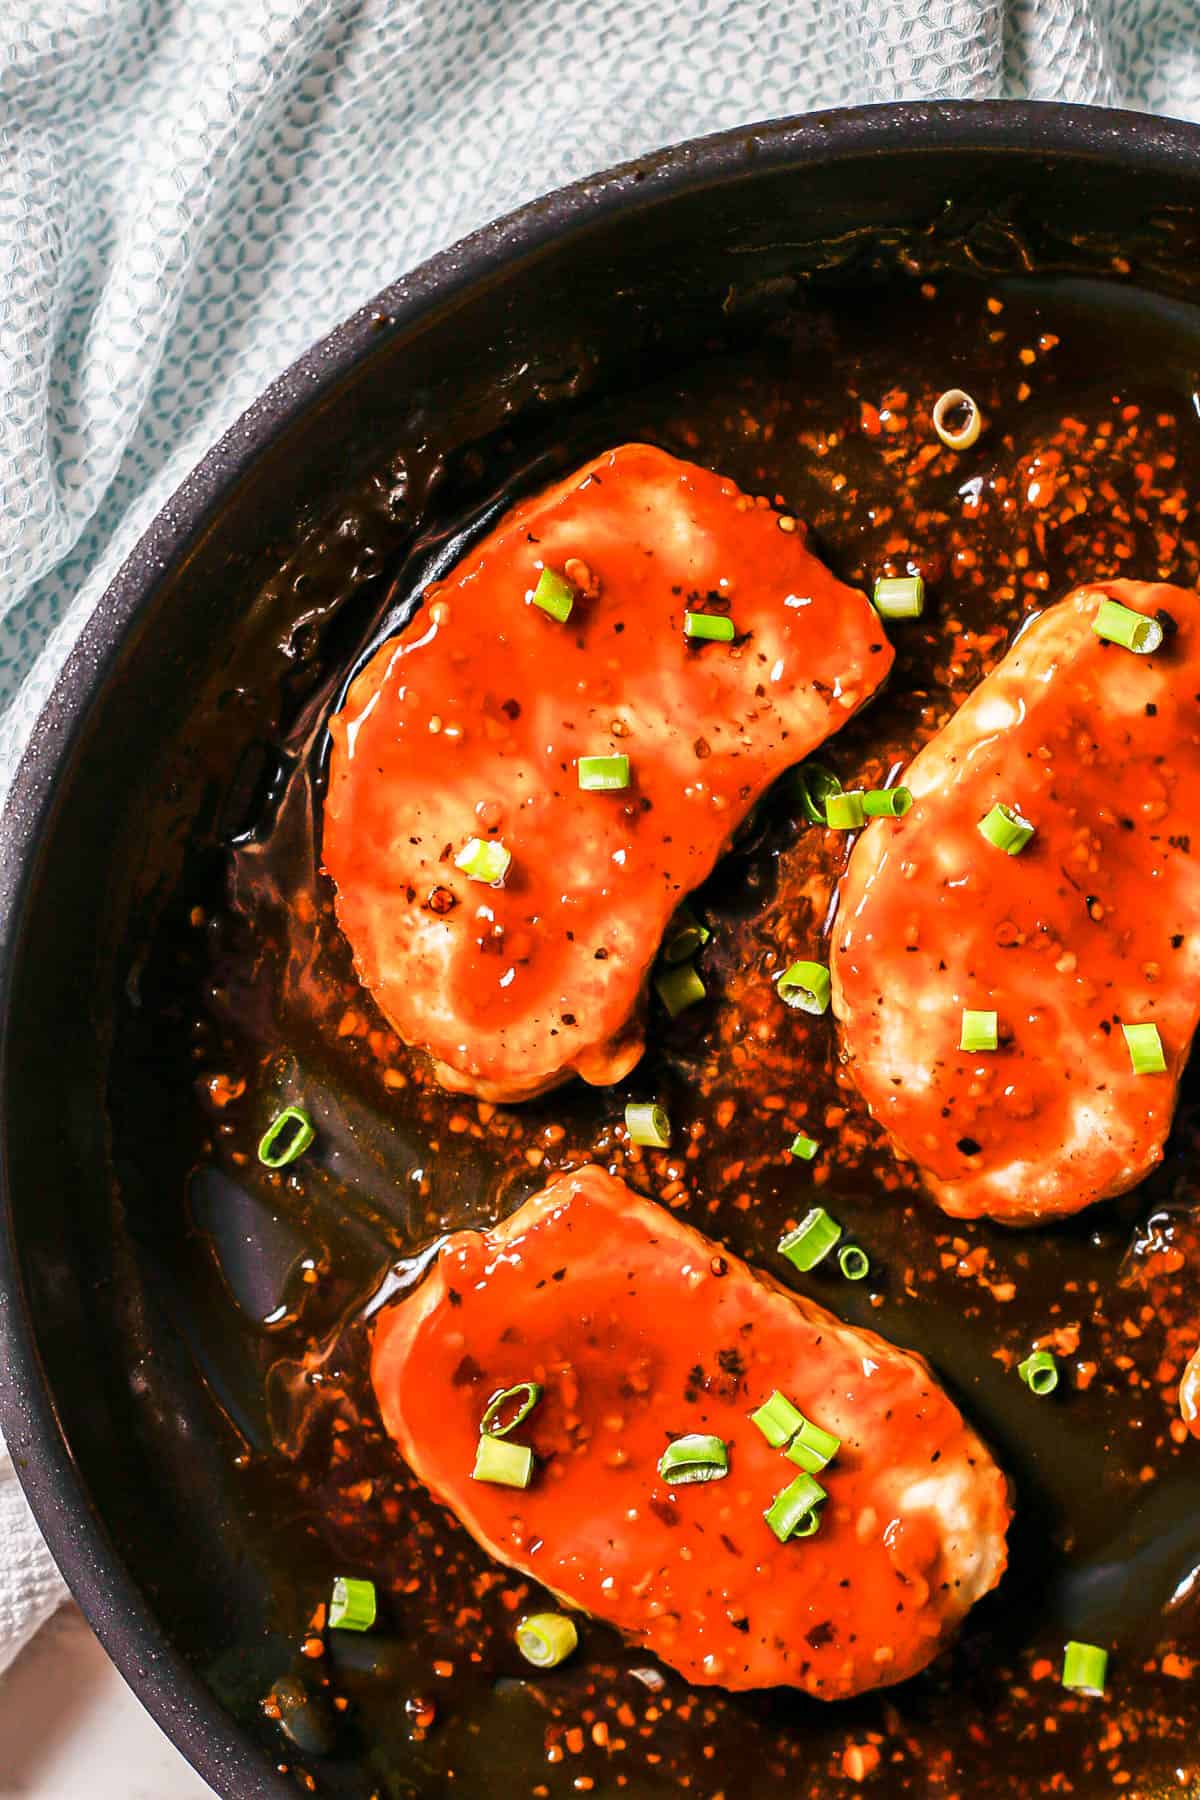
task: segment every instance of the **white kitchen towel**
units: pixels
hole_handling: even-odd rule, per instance
[[[27,1638],[50,1616],[64,1595],[63,1583],[30,1515],[10,1461],[0,1445],[0,1674]]]
[[[1200,0],[727,0],[2,0],[0,7],[0,708],[0,791],[67,649],[120,562],[186,471],[278,372],[360,302],[429,253],[518,202],[595,168],[688,136],[815,107],[901,98],[1031,96],[1200,116]],[[0,1666],[53,1603],[58,1590],[6,1464],[0,1464]]]

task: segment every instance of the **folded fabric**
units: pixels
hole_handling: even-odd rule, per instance
[[[67,650],[124,556],[190,467],[275,375],[321,334],[395,276],[486,219],[584,172],[687,136],[815,107],[908,97],[1026,95],[1200,115],[1200,57],[1194,0],[1010,0],[642,0],[168,0],[5,0],[0,19],[0,645],[0,792]],[[0,1467],[0,1662],[55,1601],[55,1581],[6,1463]]]
[[[0,1670],[1,1674],[26,1639],[51,1615],[65,1593],[63,1582],[30,1516],[10,1460],[0,1447]]]

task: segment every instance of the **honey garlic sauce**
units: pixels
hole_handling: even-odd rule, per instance
[[[849,1329],[826,1310],[792,1298],[599,1168],[561,1177],[490,1233],[453,1236],[421,1288],[380,1315],[373,1337],[372,1378],[385,1423],[410,1465],[486,1548],[586,1612],[611,1621],[693,1682],[735,1689],[787,1684],[828,1700],[898,1682],[927,1664],[973,1604],[1001,1578],[1010,1513],[1006,1479],[923,1364],[872,1333]],[[798,1471],[749,1419],[777,1390],[841,1442],[818,1484],[828,1495],[814,1537],[778,1542],[763,1514]],[[488,1395],[532,1378],[543,1393],[517,1435],[536,1451],[536,1473],[523,1491],[474,1480],[471,1472]],[[672,1486],[658,1471],[667,1444],[692,1431],[717,1436],[730,1460],[726,1478],[701,1484]]]
[[[672,912],[705,878],[745,815],[773,779],[842,725],[887,676],[892,651],[869,603],[834,579],[808,549],[794,519],[739,493],[733,482],[644,445],[623,444],[517,508],[434,589],[409,627],[375,653],[330,724],[333,746],[324,816],[324,863],[337,888],[338,915],[365,985],[404,1040],[430,1050],[443,1085],[494,1100],[526,1098],[576,1073],[599,1085],[623,1078],[642,1052],[644,978]],[[611,793],[583,787],[582,758],[625,756],[629,784]],[[736,633],[728,643],[687,638],[688,613],[721,619]],[[534,600],[545,573],[568,588],[569,617],[559,619]],[[499,857],[495,880],[476,879],[459,861],[470,842]]]
[[[951,1214],[1031,1222],[1067,1214],[1131,1187],[1160,1159],[1200,1007],[1200,835],[1192,842],[1200,817],[1200,597],[1164,584],[1118,582],[1085,586],[1040,616],[904,774],[916,804],[903,820],[873,822],[851,857],[833,937],[834,1002],[855,1081],[902,1153],[918,1161],[941,1205]],[[1166,622],[1167,636],[1149,656],[1100,639],[1093,628],[1104,599]],[[1000,803],[1033,827],[1029,841],[1012,857],[981,833],[981,822]],[[1122,1027],[1140,1025],[1159,1031],[1165,1066],[1160,1074],[1135,1071]],[[961,1023],[967,1010],[997,1014],[998,1041],[992,1049],[962,1050]]]
[[[140,1005],[124,1014],[121,1052],[160,1067],[174,1054],[209,1164],[246,1199],[222,1228],[179,1207],[181,1260],[267,1262],[272,1220],[307,1242],[309,1265],[273,1326],[226,1281],[188,1326],[245,1438],[232,1480],[288,1642],[299,1645],[334,1573],[370,1574],[380,1594],[381,1624],[362,1644],[301,1667],[306,1682],[345,1702],[340,1753],[304,1765],[321,1792],[427,1800],[496,1792],[536,1800],[619,1793],[623,1799],[827,1800],[860,1790],[898,1800],[1192,1792],[1200,1782],[1200,1448],[1180,1415],[1180,1383],[1196,1342],[1200,1238],[1185,1226],[1200,1203],[1200,1105],[1189,1067],[1162,1160],[1131,1194],[1032,1234],[945,1216],[873,1119],[840,1059],[834,1023],[787,1010],[773,980],[796,957],[828,959],[847,836],[807,826],[786,775],[747,820],[694,902],[713,935],[698,957],[708,998],[672,1022],[653,1001],[643,1062],[612,1090],[573,1083],[516,1107],[444,1092],[356,979],[314,851],[321,782],[311,734],[380,627],[379,567],[399,609],[431,582],[411,521],[448,540],[612,444],[636,439],[725,474],[758,503],[808,522],[812,550],[851,586],[917,569],[929,583],[925,617],[889,630],[897,658],[886,690],[820,751],[848,787],[898,779],[1007,650],[1021,623],[1076,587],[1130,576],[1197,588],[1200,427],[1192,397],[1200,333],[1130,285],[853,272],[748,327],[652,388],[584,401],[534,473],[506,425],[437,487],[418,457],[381,445],[379,475],[304,544],[263,601],[264,640],[235,709],[239,731],[275,746],[297,771],[282,809],[269,797],[237,812],[237,846],[198,858],[154,943],[136,945]],[[369,1328],[382,1303],[417,1286],[442,1233],[491,1227],[557,1175],[595,1162],[715,1241],[851,1323],[922,1353],[1017,1485],[1008,1572],[928,1669],[891,1691],[824,1706],[793,1690],[747,1695],[694,1686],[598,1621],[585,1623],[577,1655],[549,1675],[530,1671],[512,1641],[517,1618],[555,1603],[528,1575],[499,1567],[419,1484],[384,1431],[368,1378]],[[820,1202],[871,1255],[870,1277],[847,1284],[833,1259],[803,1278],[775,1258],[779,1235]],[[277,1752],[284,1748],[260,1706],[277,1666],[224,1638],[217,1677],[235,1710]],[[147,1173],[157,1244],[177,1215],[161,1199],[195,1175],[190,1162],[148,1164],[144,1110],[116,1128],[119,1154]],[[319,1134],[301,1162],[270,1176],[254,1152],[274,1108],[304,1100]],[[952,385],[973,392],[988,420],[977,445],[955,455],[932,436],[930,407]],[[1057,1679],[1068,1636],[1110,1649],[1105,1699],[1069,1695]],[[661,1153],[631,1146],[621,1119],[626,1100],[660,1100],[672,1114],[672,1144]],[[232,714],[219,690],[186,754],[206,770],[225,768]],[[1058,1392],[1036,1400],[1015,1373],[1034,1346],[1060,1358]],[[1139,1220],[1174,1219],[1168,1251],[1144,1250]],[[797,1164],[786,1147],[801,1128],[820,1142],[815,1160]]]

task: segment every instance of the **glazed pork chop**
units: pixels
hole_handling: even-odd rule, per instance
[[[1200,1006],[1200,598],[1175,587],[1116,581],[1082,587],[1038,617],[941,732],[918,754],[904,778],[916,801],[904,820],[872,823],[854,846],[834,932],[833,993],[850,1070],[873,1112],[949,1213],[1029,1224],[1069,1213],[1133,1187],[1160,1160]],[[1104,601],[1143,615],[1166,614],[1161,646],[1143,654],[1096,635]],[[964,1012],[983,1015],[982,1048],[962,1050]],[[990,813],[999,836],[1026,838],[1010,852],[979,829]],[[996,1048],[985,1044],[994,1012]]]
[[[452,1235],[419,1290],[382,1313],[375,1331],[371,1375],[385,1425],[411,1467],[491,1555],[536,1579],[568,1605],[607,1619],[694,1682],[744,1688],[789,1683],[827,1700],[899,1681],[926,1665],[972,1606],[1003,1574],[1010,1512],[1006,1479],[921,1360],[787,1292],[595,1166],[558,1179],[492,1231]],[[776,1394],[841,1444],[815,1478],[827,1494],[813,1535],[779,1538],[763,1515],[802,1469],[750,1417]],[[540,1399],[510,1437],[536,1452],[531,1482],[521,1490],[473,1478],[482,1418],[494,1393],[530,1381],[543,1387]],[[665,1480],[658,1463],[673,1441],[690,1434],[719,1438],[728,1462],[725,1476],[686,1485]]]
[[[608,453],[515,510],[435,588],[411,623],[368,661],[331,724],[332,752],[324,817],[323,858],[360,977],[404,1041],[428,1049],[443,1085],[501,1101],[531,1096],[577,1073],[594,1084],[620,1080],[641,1056],[646,978],[664,928],[680,901],[703,880],[764,788],[845,722],[882,682],[893,656],[867,599],[836,581],[807,548],[797,522],[743,496],[730,480],[637,443]]]

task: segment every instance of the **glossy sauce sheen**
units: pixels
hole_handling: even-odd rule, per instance
[[[809,551],[797,522],[743,496],[732,481],[642,444],[615,449],[513,511],[427,598],[412,624],[376,652],[330,725],[333,749],[324,819],[324,865],[336,884],[338,916],[365,984],[404,1041],[429,1049],[443,1085],[498,1100],[529,1097],[576,1072],[596,1084],[621,1079],[642,1055],[642,996],[647,971],[672,911],[706,877],[744,815],[774,779],[843,724],[884,679],[893,654],[866,598],[837,581]],[[453,857],[473,837],[498,839],[513,857],[503,887],[481,886],[455,867]],[[571,618],[562,624],[531,602],[541,568],[574,573],[576,558],[585,565]],[[628,755],[633,776],[626,792],[580,791],[577,758],[617,753]],[[739,634],[733,643],[689,643],[683,631],[686,610],[730,615]]]
[[[657,1013],[635,1076],[614,1090],[574,1082],[519,1108],[464,1100],[434,1083],[426,1057],[401,1046],[356,979],[314,851],[325,718],[382,629],[393,636],[446,550],[608,444],[649,439],[806,518],[821,555],[852,588],[918,568],[928,584],[924,617],[889,629],[897,658],[886,690],[819,752],[849,788],[900,779],[1038,612],[1075,588],[1128,573],[1200,587],[1200,424],[1192,397],[1200,330],[1124,283],[899,274],[880,283],[854,265],[827,288],[807,287],[761,341],[737,340],[632,393],[593,396],[511,434],[512,394],[497,397],[498,434],[448,466],[426,448],[383,443],[371,475],[305,537],[247,612],[233,692],[224,662],[205,689],[173,770],[185,795],[136,825],[157,925],[134,924],[117,994],[113,1129],[127,1218],[146,1282],[103,1291],[103,1311],[128,1333],[128,1367],[159,1369],[144,1394],[147,1439],[164,1467],[163,1518],[186,1520],[215,1603],[162,1614],[263,1751],[302,1790],[346,1800],[609,1800],[842,1800],[1012,1800],[1196,1794],[1200,1780],[1200,1446],[1180,1414],[1200,1327],[1200,1071],[1191,1059],[1165,1156],[1135,1191],[1036,1235],[944,1216],[868,1110],[840,1056],[835,1022],[783,1009],[773,980],[796,957],[828,959],[852,835],[808,825],[791,779],[777,781],[692,903],[713,934],[697,959],[709,997],[671,1022]],[[416,1477],[383,1429],[367,1366],[380,1302],[412,1287],[446,1234],[489,1229],[555,1178],[595,1162],[793,1291],[926,1356],[1015,1483],[1006,1575],[920,1675],[830,1706],[793,1687],[735,1692],[690,1684],[628,1636],[578,1613],[579,1650],[549,1674],[530,1668],[513,1643],[516,1620],[557,1603],[536,1581],[490,1556]],[[165,1345],[196,1358],[230,1432],[200,1480],[190,1456],[170,1511],[166,1470],[202,1437],[164,1397]],[[775,1256],[780,1234],[821,1203],[871,1255],[869,1278],[846,1284],[833,1257],[803,1276]],[[344,1573],[375,1579],[381,1618],[372,1633],[327,1632],[327,1655],[313,1658],[309,1622]],[[264,1694],[286,1673],[333,1715],[331,1752],[311,1755],[262,1710]],[[271,1114],[288,1101],[307,1105],[318,1135],[303,1159],[273,1175],[255,1157]],[[976,446],[956,457],[933,436],[929,410],[948,384],[972,390],[988,422]],[[1111,1654],[1104,1700],[1070,1694],[1058,1681],[1067,1638],[1101,1644]],[[232,748],[256,738],[295,772],[286,796],[231,779]],[[661,1099],[675,1126],[669,1151],[631,1147],[621,1121],[628,1100]],[[1015,1372],[1035,1346],[1060,1358],[1059,1389],[1039,1401]],[[122,1553],[155,1586],[164,1570],[137,1538]],[[165,857],[198,820],[196,857],[180,875]],[[798,1129],[821,1142],[811,1164],[787,1155]],[[211,795],[223,796],[218,855],[207,824]],[[1127,306],[1114,366],[1114,307]]]
[[[916,803],[903,821],[879,820],[866,830],[851,856],[834,934],[835,1003],[854,1080],[900,1150],[918,1163],[948,1213],[1028,1223],[1069,1213],[1134,1186],[1160,1159],[1200,1008],[1200,764],[1200,598],[1174,586],[1116,581],[1087,585],[1039,617],[904,774]],[[1174,623],[1156,654],[1140,655],[1096,637],[1091,624],[1104,597]],[[982,837],[977,825],[997,801],[1012,806],[1036,827],[1033,839],[1012,858]],[[1168,1069],[1162,1074],[1135,1074],[1121,1026],[1157,1023]],[[963,1009],[997,1011],[999,1049],[972,1054],[958,1049]]]
[[[790,1683],[828,1700],[899,1681],[926,1665],[972,1604],[1001,1577],[1009,1512],[1005,1478],[921,1361],[777,1286],[599,1168],[558,1179],[491,1232],[455,1234],[418,1291],[383,1314],[375,1333],[371,1374],[386,1426],[410,1464],[492,1555],[531,1574],[571,1605],[608,1619],[695,1682],[736,1688]],[[780,1544],[762,1514],[799,1471],[748,1419],[776,1388],[843,1444],[819,1479],[829,1495],[817,1534]],[[523,1492],[471,1479],[481,1416],[493,1392],[532,1378],[546,1387],[539,1405],[513,1435],[538,1454],[533,1484]],[[727,1444],[731,1473],[713,1484],[667,1484],[657,1470],[669,1441],[691,1431],[716,1435]]]

